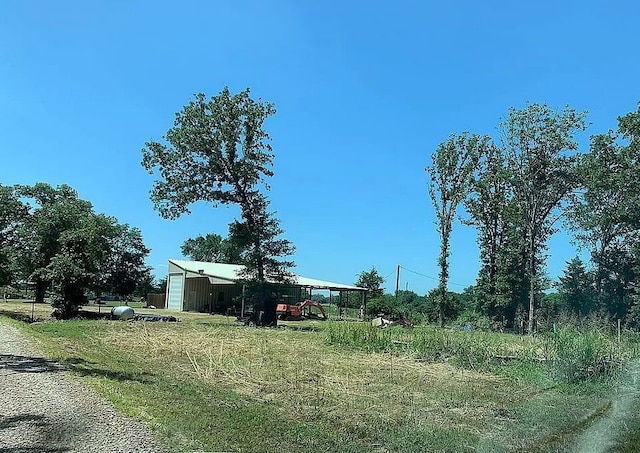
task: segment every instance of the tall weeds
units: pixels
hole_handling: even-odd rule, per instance
[[[620,343],[602,328],[590,327],[579,329],[573,326],[563,326],[543,337],[545,357],[548,362],[549,370],[558,381],[575,382],[594,377],[610,377],[615,375],[621,368],[626,359],[632,355],[625,344]]]
[[[409,355],[420,361],[435,362],[449,362],[465,369],[495,371],[496,367],[507,363],[515,363],[538,368],[556,382],[573,382],[596,377],[615,377],[624,364],[639,354],[638,340],[634,334],[630,340],[626,334],[621,342],[607,328],[590,325],[581,327],[565,326],[538,337],[520,337],[481,331],[471,332],[453,329],[442,329],[430,326],[408,329],[397,326],[381,329],[362,323],[331,323],[325,330],[327,343],[368,352],[383,352]]]
[[[486,332],[468,332],[456,330],[447,330],[431,327],[422,327],[407,329],[398,326],[382,329],[361,323],[334,323],[326,328],[326,340],[329,344],[348,347],[369,352],[384,352],[409,354],[422,361],[433,362],[446,362],[450,361],[462,367],[475,370],[484,368],[493,362],[497,356],[511,354],[511,348],[498,335]]]

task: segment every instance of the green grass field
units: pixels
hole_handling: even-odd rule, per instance
[[[569,451],[575,438],[615,409],[616,380],[597,378],[573,383],[543,360],[552,350],[545,340],[480,332],[449,331],[430,327],[378,330],[357,322],[289,322],[276,329],[257,329],[238,325],[229,317],[180,313],[181,323],[155,323],[79,320],[60,322],[48,320],[49,306],[36,304],[35,318],[41,321],[31,324],[14,321],[31,315],[31,303],[0,304],[0,314],[39,341],[46,353],[65,364],[78,377],[85,380],[123,412],[146,422],[177,451],[330,451],[361,452],[450,451]],[[630,361],[634,350],[631,339],[617,346],[612,336],[591,343]],[[632,419],[620,439],[636,436]],[[168,313],[162,310],[135,309],[139,312]],[[496,356],[518,358],[495,361]]]

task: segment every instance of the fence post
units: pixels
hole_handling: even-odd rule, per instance
[[[618,343],[620,343],[621,339],[621,319],[618,319],[617,322],[617,327],[618,339]]]

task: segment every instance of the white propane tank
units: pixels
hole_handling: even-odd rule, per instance
[[[116,306],[111,309],[111,315],[112,319],[127,320],[133,318],[135,313],[132,307],[126,306]]]

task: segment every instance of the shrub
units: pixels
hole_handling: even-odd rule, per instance
[[[466,310],[459,315],[454,323],[457,326],[471,326],[472,328],[484,330],[490,330],[492,326],[492,322],[490,318],[474,310]]]

